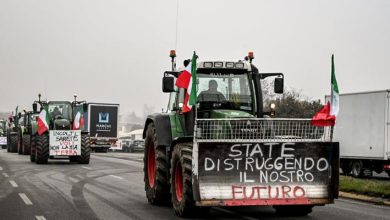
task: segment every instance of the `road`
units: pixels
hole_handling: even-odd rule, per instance
[[[0,150],[0,219],[10,220],[17,219],[51,219],[55,220],[68,219],[74,220],[83,219],[116,219],[181,219],[174,216],[171,207],[158,207],[149,205],[146,200],[144,192],[142,154],[138,153],[134,154],[108,153],[92,154],[90,165],[71,164],[66,160],[50,160],[48,165],[38,165],[29,162],[29,157],[12,153],[8,153],[4,150]],[[283,218],[276,216],[272,208],[266,207],[212,208],[209,219],[314,219],[390,219],[390,208],[350,200],[340,199],[334,204],[322,207],[315,207],[312,214],[304,218]]]

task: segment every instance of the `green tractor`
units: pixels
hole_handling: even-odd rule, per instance
[[[5,120],[0,120],[0,145],[2,149],[6,149],[7,147],[7,125]]]
[[[28,111],[24,111],[24,115],[23,113],[19,121],[20,126],[19,127],[20,131],[18,137],[18,153],[20,154],[27,155],[31,155],[31,146],[34,142],[34,140],[37,130],[37,125],[36,120],[38,116],[37,112]]]
[[[74,107],[79,104],[76,100],[72,102],[64,101],[54,101],[44,102],[40,101],[40,95],[38,103],[39,103],[41,107],[40,113],[37,119],[37,123],[32,123],[32,127],[37,126],[37,134],[32,136],[36,139],[31,147],[31,151],[33,154],[30,161],[34,161],[38,164],[46,164],[49,158],[52,159],[68,157],[71,162],[77,162],[81,164],[89,164],[91,151],[89,134],[80,130],[81,129],[74,130],[73,125],[75,118]],[[37,106],[35,102],[33,105],[33,112],[37,112]],[[33,134],[36,131],[32,131]]]
[[[339,156],[337,143],[331,141],[332,127],[312,127],[310,119],[270,118],[271,112],[264,112],[263,93],[261,81],[268,77],[274,78],[274,93],[283,94],[284,75],[280,73],[260,73],[257,67],[252,64],[253,53],[249,54],[244,61],[232,62],[213,61],[196,63],[196,58],[185,62],[185,72],[176,71],[175,53],[171,53],[172,71],[165,71],[163,78],[163,92],[170,94],[167,112],[149,115],[146,120],[143,135],[145,140],[144,163],[144,177],[146,196],[149,203],[156,205],[171,203],[175,214],[182,217],[187,217],[201,213],[207,213],[211,206],[273,206],[277,213],[283,215],[308,215],[314,206],[332,203],[338,196]],[[196,102],[189,111],[184,111],[188,91],[185,87],[177,88],[177,78],[190,72],[196,93]]]

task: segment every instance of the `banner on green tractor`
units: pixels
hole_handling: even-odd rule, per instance
[[[198,122],[198,135],[195,139],[193,153],[193,175],[194,197],[198,205],[209,206],[272,205],[285,205],[294,204],[317,205],[332,203],[334,198],[338,198],[339,152],[338,143],[320,140],[328,139],[324,137],[325,131],[311,136],[306,140],[295,135],[296,142],[283,141],[283,137],[293,137],[287,133],[283,136],[275,136],[278,132],[274,128],[282,128],[277,126],[269,131],[261,131],[260,121],[252,120],[239,127],[239,129],[234,129],[238,121],[228,122],[224,120],[224,127],[219,125],[222,121],[207,127]],[[210,128],[219,129],[218,135],[213,135]],[[258,138],[263,132],[263,137],[269,137],[268,139]],[[300,128],[308,129],[301,126]]]
[[[50,150],[49,155],[52,156],[74,156],[81,155],[81,131],[79,130],[51,130],[49,133],[49,142]]]

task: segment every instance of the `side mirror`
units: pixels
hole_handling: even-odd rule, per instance
[[[282,77],[277,77],[279,78],[275,78],[274,85],[274,92],[277,94],[282,94],[284,91],[284,78]]]
[[[35,113],[37,112],[37,103],[33,103],[32,106],[34,114]]]
[[[162,85],[162,89],[164,93],[168,93],[173,92],[175,91],[174,86],[174,77],[166,76],[163,77]]]
[[[85,103],[83,105],[83,112],[87,112],[88,110],[88,105],[89,104]]]

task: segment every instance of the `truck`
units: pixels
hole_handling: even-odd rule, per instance
[[[106,152],[115,144],[118,139],[118,132],[119,110],[119,104],[105,103],[101,103],[87,102],[83,104],[88,106],[87,111],[83,112],[84,119],[86,123],[83,129],[84,132],[88,132],[90,135],[91,149],[96,152]]]
[[[32,150],[35,154],[32,161],[34,160],[37,164],[47,164],[49,159],[64,158],[68,158],[70,162],[77,162],[81,164],[89,164],[90,160],[90,141],[88,132],[82,131],[80,127],[81,114],[73,114],[76,110],[76,106],[80,104],[76,99],[72,102],[66,101],[56,101],[40,102],[40,95],[38,103],[42,106],[38,120],[42,120],[40,133],[39,129],[34,141],[35,142],[32,146]],[[33,105],[33,112],[37,112],[37,105]],[[85,107],[81,110],[85,110],[86,105],[81,105]]]
[[[390,90],[382,90],[380,91],[375,91],[352,93],[340,94],[339,99],[340,111],[336,120],[334,139],[340,143],[340,166],[344,174],[351,174],[356,177],[371,176],[373,172],[381,173],[385,170],[390,177]]]
[[[163,92],[170,94],[167,112],[150,114],[145,121],[143,136],[145,140],[144,161],[144,178],[146,197],[149,203],[155,205],[172,204],[176,216],[185,217],[200,214],[206,214],[211,206],[273,206],[277,214],[284,215],[303,216],[311,213],[313,207],[333,203],[338,196],[339,168],[339,144],[332,141],[332,126],[316,127],[311,124],[311,119],[278,118],[269,118],[270,112],[265,112],[261,81],[269,77],[274,78],[274,93],[283,94],[284,80],[284,73],[261,73],[252,62],[254,57],[252,52],[242,61],[208,61],[196,62],[195,53],[191,61],[184,61],[185,71],[176,71],[176,53],[171,53],[172,70],[164,72],[162,82]],[[184,112],[187,88],[175,86],[180,75],[189,73],[196,75],[192,88],[196,88],[196,102],[189,111]]]
[[[0,120],[0,145],[2,149],[6,149],[7,147],[7,125],[5,120]]]

